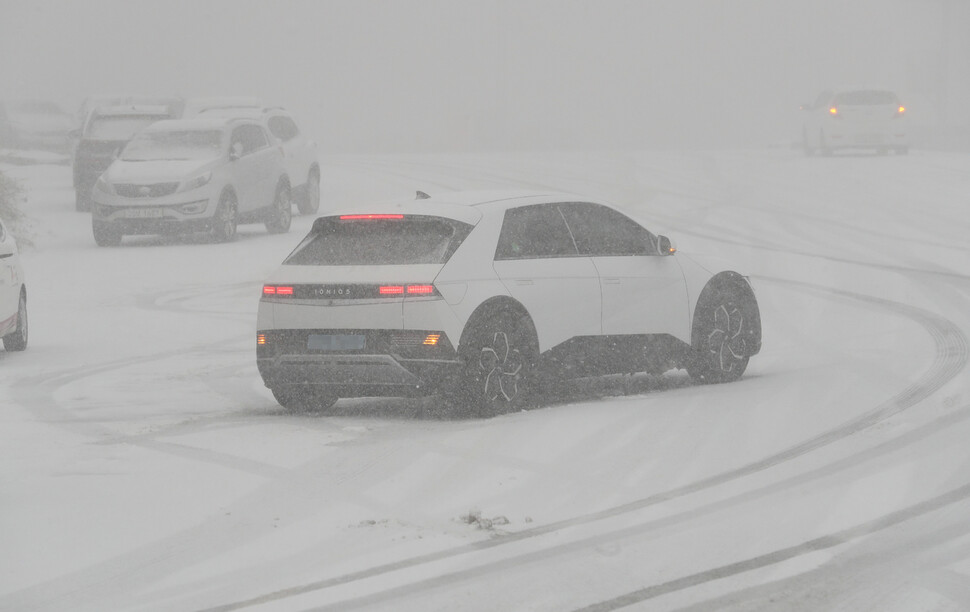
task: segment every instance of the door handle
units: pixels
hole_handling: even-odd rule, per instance
[[[604,284],[620,284],[621,282],[619,278],[604,278],[603,281]]]
[[[518,285],[529,286],[534,284],[533,280],[529,279],[516,279],[516,285]]]

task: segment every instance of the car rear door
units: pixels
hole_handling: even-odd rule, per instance
[[[656,237],[632,219],[609,207],[590,203],[568,203],[559,206],[573,235],[580,253],[589,256],[599,275],[599,284],[602,295],[602,331],[603,335],[669,334],[686,342],[690,342],[689,306],[686,284],[681,268],[674,257],[660,255],[656,246]]]
[[[598,274],[590,258],[579,253],[562,216],[554,204],[540,204],[511,208],[506,211],[495,255],[494,270],[511,296],[524,305],[533,320],[539,339],[540,350],[544,351],[574,337],[599,335],[601,331],[601,302]]]

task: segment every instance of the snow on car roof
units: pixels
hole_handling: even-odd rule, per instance
[[[170,109],[162,105],[124,105],[120,106],[103,106],[96,109],[95,114],[100,117],[104,116],[121,115],[170,115]]]
[[[511,206],[562,201],[591,201],[587,198],[560,193],[516,190],[483,190],[479,191],[456,191],[405,200],[397,200],[356,206],[352,209],[339,210],[334,216],[342,214],[404,214],[438,216],[474,224],[483,216],[483,211],[491,208],[504,209]]]
[[[194,130],[220,130],[232,122],[229,118],[223,117],[212,117],[210,118],[174,119],[159,121],[144,129],[151,131],[172,131],[179,130],[183,131]]]

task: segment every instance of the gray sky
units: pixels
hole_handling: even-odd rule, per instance
[[[0,79],[4,98],[51,97],[73,107],[87,94],[114,92],[195,95],[255,95],[293,110],[330,152],[431,150],[726,146],[790,141],[798,107],[826,87],[883,87],[898,91],[910,108],[912,121],[969,123],[970,96],[964,75],[970,74],[970,48],[963,35],[970,23],[970,3],[948,0],[592,0],[334,0],[330,1],[160,0],[0,0]]]

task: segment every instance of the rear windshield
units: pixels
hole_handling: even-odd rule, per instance
[[[354,220],[331,217],[320,218],[314,224],[313,230],[283,263],[287,265],[388,265],[445,263],[451,256],[471,230],[473,226],[454,220],[429,216],[409,215],[402,218],[390,219],[362,219]]]
[[[94,119],[88,127],[88,131],[85,137],[98,140],[104,140],[125,141],[131,138],[133,134],[157,121],[169,118],[166,116],[105,116]]]
[[[860,90],[840,93],[835,96],[834,104],[851,105],[894,105],[898,104],[898,100],[895,94],[888,91]]]

